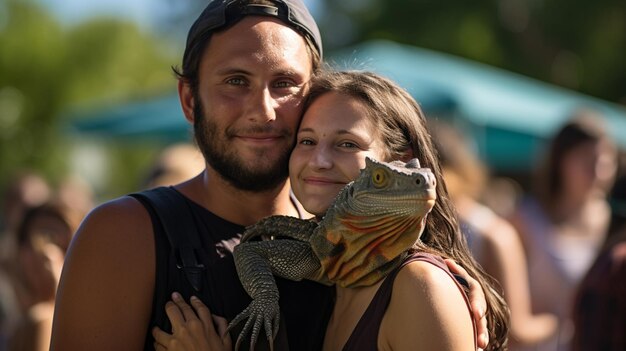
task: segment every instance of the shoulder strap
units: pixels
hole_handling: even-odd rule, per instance
[[[177,268],[183,271],[188,281],[195,291],[199,292],[202,287],[202,277],[205,267],[197,257],[203,253],[203,248],[199,238],[199,233],[190,209],[189,204],[185,197],[172,187],[159,187],[154,189],[148,190],[142,192],[130,194],[132,197],[144,199],[152,206],[156,213],[166,234],[176,258],[177,262]]]

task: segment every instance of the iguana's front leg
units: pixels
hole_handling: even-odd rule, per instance
[[[319,225],[311,220],[305,220],[289,216],[282,216],[276,215],[267,217],[252,225],[247,227],[241,239],[241,242],[246,242],[253,238],[261,236],[278,236],[291,238],[302,241],[309,241],[309,238],[314,231]]]
[[[240,281],[247,292],[253,299],[249,306],[229,323],[229,330],[247,318],[248,319],[236,342],[236,349],[238,349],[241,342],[251,329],[251,351],[253,349],[262,327],[263,327],[271,346],[278,330],[280,310],[278,289],[273,274],[292,280],[313,279],[319,275],[321,265],[308,243],[294,240],[284,239],[278,240],[251,242],[242,243],[234,248],[234,258]]]

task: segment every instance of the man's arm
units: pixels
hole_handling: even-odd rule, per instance
[[[126,197],[101,205],[90,213],[77,231],[67,255],[57,295],[51,345],[51,350],[142,350],[150,319],[155,276],[155,250],[150,217],[142,205],[134,199]]]
[[[485,294],[479,282],[468,274],[466,270],[451,259],[445,259],[444,261],[451,272],[466,280],[469,286],[468,296],[472,313],[472,318],[474,319],[478,336],[477,344],[479,349],[483,349],[487,347],[489,342],[489,333],[486,316],[487,306]]]

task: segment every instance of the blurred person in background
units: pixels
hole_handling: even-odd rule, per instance
[[[573,326],[571,320],[572,301],[575,289],[596,256],[604,240],[609,220],[609,206],[606,200],[606,190],[611,186],[617,167],[616,148],[606,134],[601,117],[591,111],[581,109],[554,136],[545,155],[544,163],[538,170],[533,186],[533,193],[521,202],[511,220],[519,232],[527,254],[532,306],[535,313],[554,313],[559,319],[559,327],[555,336],[531,349],[538,350],[569,350],[573,334]]]
[[[53,201],[29,210],[25,213],[17,230],[17,252],[16,257],[18,273],[18,280],[14,282],[15,287],[20,290],[18,296],[20,305],[23,311],[22,317],[16,329],[10,337],[8,345],[10,351],[31,351],[48,350],[50,339],[55,295],[66,251],[73,235],[84,215],[59,201]]]
[[[0,205],[0,333],[0,350],[5,350],[8,338],[15,328],[17,322],[21,316],[21,309],[18,300],[18,292],[15,288],[14,282],[18,274],[15,262],[16,254],[16,232],[24,213],[29,209],[40,205],[49,199],[51,191],[50,187],[45,179],[37,173],[26,171],[19,171],[13,176],[2,190],[2,199]]]
[[[144,182],[142,188],[150,189],[160,186],[169,186],[177,184],[194,177],[203,171],[205,166],[204,159],[202,154],[195,145],[188,143],[171,144],[159,153]]]
[[[15,244],[15,231],[24,213],[29,209],[40,205],[44,203],[50,198],[51,190],[47,181],[40,175],[36,173],[28,171],[22,171],[15,174],[3,191],[2,198],[0,218],[0,259],[11,259],[8,257],[14,252]]]
[[[68,175],[57,185],[54,196],[57,201],[70,209],[75,213],[82,215],[86,215],[94,207],[95,201],[95,194],[91,185],[84,179],[76,175]]]
[[[626,175],[622,175],[615,184],[608,198],[611,206],[611,219],[605,246],[586,275],[578,289],[574,304],[573,318],[575,327],[575,333],[572,350],[577,351],[589,351],[602,350],[611,351],[626,350]]]
[[[12,334],[20,317],[20,313],[19,306],[11,278],[4,269],[0,269],[0,350],[7,350],[8,337]]]
[[[530,295],[525,253],[517,232],[510,223],[480,201],[483,193],[492,191],[486,188],[488,171],[475,152],[470,143],[459,130],[452,125],[444,122],[430,121],[431,132],[440,157],[443,172],[450,196],[457,210],[462,230],[466,237],[473,256],[478,261],[485,271],[499,282],[504,292],[504,297],[510,309],[511,315],[511,325],[509,343],[511,351],[523,345],[532,345],[547,339],[556,331],[557,323],[556,317],[550,313],[533,314],[530,303]]]

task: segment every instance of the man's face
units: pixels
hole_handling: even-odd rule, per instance
[[[308,53],[304,39],[296,32],[279,21],[266,17],[248,17],[227,30],[213,35],[200,62],[198,92],[194,99],[194,127],[196,139],[209,165],[234,186],[242,190],[261,191],[272,189],[284,182],[288,174],[288,160],[302,111],[302,102],[312,70],[311,58]]]

